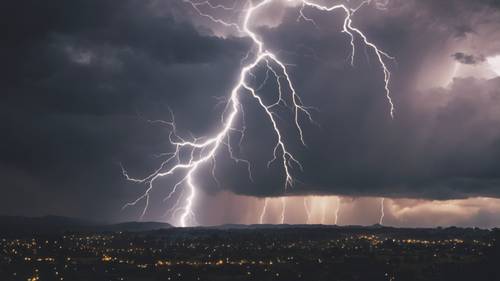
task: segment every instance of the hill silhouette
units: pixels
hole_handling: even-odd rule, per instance
[[[69,232],[127,232],[146,231],[172,228],[171,224],[159,222],[137,222],[109,223],[97,222],[89,220],[59,216],[28,217],[14,216],[0,216],[0,235],[5,236],[34,235],[33,234],[41,235],[58,234]]]

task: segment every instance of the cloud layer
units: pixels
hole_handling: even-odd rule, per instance
[[[182,134],[205,135],[216,128],[221,110],[214,97],[225,97],[235,80],[240,61],[251,47],[246,39],[207,23],[180,1],[52,1],[48,4],[32,0],[8,3],[1,13],[3,39],[0,44],[3,71],[0,83],[3,99],[0,104],[2,136],[0,143],[0,174],[3,180],[0,212],[29,214],[52,213],[113,219],[131,218],[135,210],[120,212],[121,205],[139,195],[143,188],[124,181],[118,163],[123,163],[133,175],[144,175],[160,162],[154,155],[169,150],[166,128],[149,124],[145,119],[169,119],[168,108],[174,111]],[[361,9],[355,18],[356,24],[379,46],[398,59],[389,63],[393,74],[391,88],[396,104],[396,119],[389,118],[380,70],[369,50],[358,48],[354,68],[348,64],[349,41],[340,31],[342,17],[306,10],[308,15],[317,19],[318,28],[306,22],[297,22],[297,8],[275,5],[280,17],[267,16],[256,29],[272,49],[291,65],[292,76],[305,103],[319,109],[313,116],[318,125],[304,123],[307,148],[300,146],[286,110],[280,111],[283,129],[288,133],[290,145],[303,164],[304,171],[294,171],[300,182],[288,193],[301,194],[341,194],[351,196],[374,196],[449,199],[482,196],[500,197],[500,78],[455,77],[454,72],[463,63],[485,68],[484,59],[500,54],[500,13],[497,1],[430,1],[391,1],[381,10],[372,6]],[[221,189],[252,196],[277,196],[283,194],[283,173],[278,166],[264,167],[271,155],[274,139],[262,114],[251,100],[245,100],[248,133],[238,154],[251,160],[256,182],[249,181],[244,167],[229,160],[227,152],[221,151],[217,171],[220,187],[209,177],[210,167],[200,173],[197,184],[208,193],[218,193]],[[152,218],[160,216],[164,206],[160,202],[172,181],[159,181],[158,199],[151,212]],[[263,96],[272,97],[276,87],[270,84],[262,89]],[[265,73],[256,73],[256,84]]]

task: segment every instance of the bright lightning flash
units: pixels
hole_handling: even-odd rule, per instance
[[[201,16],[215,23],[227,28],[233,28],[242,35],[251,39],[254,46],[245,59],[246,63],[241,68],[237,82],[232,89],[226,104],[226,108],[221,117],[221,128],[210,136],[198,138],[192,137],[188,139],[181,137],[177,132],[173,114],[171,121],[157,121],[169,126],[171,130],[169,138],[171,145],[175,148],[154,172],[144,178],[131,178],[123,168],[123,175],[130,181],[145,184],[146,188],[143,194],[133,202],[127,203],[124,207],[133,206],[144,200],[145,204],[142,212],[141,219],[146,213],[149,206],[150,196],[156,180],[163,177],[171,176],[175,173],[182,173],[182,177],[174,186],[165,200],[169,200],[177,195],[177,201],[169,211],[172,215],[171,222],[183,227],[197,225],[193,209],[197,195],[197,188],[195,180],[195,175],[203,165],[212,163],[213,167],[212,171],[215,176],[215,158],[222,145],[227,147],[233,160],[245,163],[250,167],[248,161],[234,157],[230,144],[230,136],[237,132],[242,139],[246,130],[237,127],[238,119],[244,119],[243,105],[240,99],[241,95],[246,94],[253,98],[263,111],[268,120],[276,138],[272,159],[268,163],[269,167],[275,160],[280,162],[284,172],[284,184],[285,190],[294,184],[293,168],[303,169],[299,162],[288,149],[284,136],[280,130],[274,110],[279,106],[284,105],[291,109],[294,115],[294,122],[301,142],[305,145],[303,132],[300,122],[301,116],[313,121],[309,109],[304,105],[295,89],[286,64],[280,60],[276,54],[267,48],[261,37],[251,29],[251,25],[257,22],[256,13],[264,9],[274,2],[283,1],[300,4],[299,18],[315,24],[313,19],[306,16],[306,8],[327,12],[339,11],[344,13],[344,20],[342,32],[348,35],[351,47],[350,60],[353,65],[356,48],[355,44],[356,38],[360,38],[367,48],[372,50],[378,60],[384,76],[384,88],[390,108],[390,116],[394,118],[394,106],[389,91],[390,73],[386,65],[385,59],[393,59],[387,53],[381,50],[364,35],[358,28],[354,27],[352,17],[360,7],[371,2],[370,0],[364,1],[362,5],[355,9],[350,9],[346,5],[340,4],[329,6],[318,4],[308,0],[272,0],[248,1],[246,7],[241,10],[241,23],[228,22],[213,15],[203,10],[215,11],[219,10],[236,11],[235,7],[230,7],[212,4],[210,1],[196,2],[192,0],[180,0],[189,5]],[[251,72],[263,66],[273,75],[278,86],[277,98],[274,103],[266,104],[259,94],[260,88],[254,88],[248,80],[255,75]],[[283,224],[286,201],[282,201],[283,205],[283,213],[280,220]],[[185,154],[190,155],[187,160],[180,156]],[[285,94],[291,101],[291,105],[285,100]],[[266,199],[263,215],[269,202]]]

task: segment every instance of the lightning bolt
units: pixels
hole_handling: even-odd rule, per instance
[[[385,205],[384,207],[385,198],[381,198],[380,205],[380,212],[381,216],[380,214],[379,224],[382,225],[383,225],[383,221],[385,216],[385,211],[384,209]]]
[[[280,224],[284,224],[285,220],[286,211],[287,201],[286,197],[281,197],[281,203],[282,209],[280,219]]]
[[[241,22],[231,22],[217,17],[205,10],[236,11],[235,6],[214,5],[209,1],[195,2],[191,0],[179,0],[193,8],[198,15],[224,27],[233,29],[243,36],[250,38],[253,43],[253,49],[242,59],[243,64],[239,72],[237,81],[231,91],[221,118],[221,127],[211,135],[203,137],[183,137],[178,133],[173,113],[170,121],[154,121],[170,127],[169,140],[173,150],[157,169],[144,178],[130,177],[127,171],[122,168],[123,174],[127,180],[146,185],[144,193],[135,200],[126,204],[124,208],[137,205],[141,201],[145,201],[141,216],[142,220],[149,207],[151,193],[158,179],[181,173],[182,177],[173,187],[166,200],[170,200],[177,194],[177,201],[169,212],[173,215],[170,222],[183,227],[197,224],[194,211],[194,207],[198,191],[195,178],[196,174],[202,166],[212,163],[212,174],[215,180],[215,159],[222,146],[227,146],[230,155],[236,162],[247,164],[250,179],[251,175],[249,162],[235,157],[232,151],[230,137],[237,132],[242,140],[246,129],[237,127],[237,121],[244,118],[243,105],[239,98],[244,94],[249,95],[262,110],[274,133],[276,139],[271,160],[268,161],[268,166],[278,160],[284,172],[284,190],[294,185],[294,178],[292,172],[295,168],[302,170],[302,166],[289,149],[276,119],[275,109],[279,106],[285,106],[293,112],[295,125],[301,144],[306,145],[300,119],[303,117],[313,121],[308,107],[303,104],[294,86],[286,64],[280,60],[276,54],[266,48],[265,43],[251,28],[251,24],[259,21],[255,16],[256,12],[264,9],[273,2],[283,1],[300,4],[299,18],[315,24],[314,20],[306,16],[306,8],[327,12],[340,11],[344,13],[342,32],[348,35],[351,48],[350,58],[353,65],[356,48],[355,41],[360,37],[364,45],[372,50],[378,60],[384,76],[384,89],[390,108],[389,115],[394,118],[394,105],[389,91],[390,74],[385,59],[394,59],[368,40],[364,33],[354,26],[352,17],[362,5],[368,4],[372,1],[366,1],[354,10],[342,4],[328,6],[315,3],[308,0],[275,0],[247,1],[246,7],[241,10]],[[273,76],[278,86],[275,102],[267,105],[259,94],[260,87],[253,87],[248,80],[254,76],[252,72],[262,67],[266,68],[268,74]],[[285,221],[286,200],[282,198],[281,224]],[[259,221],[262,222],[268,203],[267,198]],[[189,155],[186,160],[180,155]],[[289,102],[284,98],[288,95]]]
[[[263,207],[259,218],[259,223],[262,224],[263,224],[264,218],[266,214],[269,202],[269,198],[265,198],[264,201]]]
[[[312,215],[309,205],[307,201],[308,197],[304,197],[303,201],[304,207],[304,209],[306,213],[306,224],[309,224],[310,223],[311,215]]]
[[[338,195],[336,198],[336,207],[334,221],[335,219],[334,224],[337,225],[338,225],[338,222],[341,203],[340,201],[340,197]]]

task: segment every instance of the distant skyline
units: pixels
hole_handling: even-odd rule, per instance
[[[241,139],[236,130],[230,139],[235,157],[250,161],[251,180],[246,162],[233,161],[224,143],[217,156],[215,170],[211,161],[200,167],[193,179],[197,188],[190,225],[213,225],[229,223],[277,223],[374,224],[380,221],[383,197],[383,224],[394,226],[500,226],[500,5],[495,0],[404,0],[372,1],[352,14],[352,21],[376,46],[395,59],[384,59],[391,74],[389,87],[394,109],[393,119],[384,88],[383,72],[374,51],[355,36],[356,52],[351,65],[349,36],[342,29],[345,15],[339,11],[328,13],[301,6],[299,1],[273,0],[251,28],[286,65],[295,88],[305,106],[311,106],[312,123],[304,114],[298,116],[306,146],[301,145],[293,114],[284,106],[275,111],[286,145],[303,167],[291,165],[291,172],[296,180],[294,185],[284,188],[284,169],[279,163],[267,164],[273,157],[276,137],[263,111],[248,94],[241,99],[245,114],[245,137]],[[1,12],[3,38],[0,43],[2,63],[0,137],[0,214],[36,216],[49,214],[112,221],[139,220],[145,201],[124,210],[123,205],[139,198],[148,186],[125,180],[122,165],[131,177],[145,177],[158,167],[166,153],[175,149],[169,143],[170,126],[148,120],[171,120],[170,109],[175,116],[177,133],[184,138],[210,136],[221,127],[221,115],[246,57],[251,57],[256,48],[244,33],[215,22],[203,14],[209,12],[218,18],[241,25],[249,2],[237,0],[213,0],[214,9],[200,1],[168,0],[86,0],[41,2],[33,0],[7,2]],[[144,220],[164,221],[179,226],[173,206],[188,195],[181,190],[168,200],[164,200],[182,175],[177,173],[155,183]],[[279,88],[275,81],[259,86],[268,74],[263,67],[251,75],[265,103],[271,103]],[[352,0],[341,3],[354,9],[362,2]],[[241,130],[243,122],[238,118],[236,129]]]

